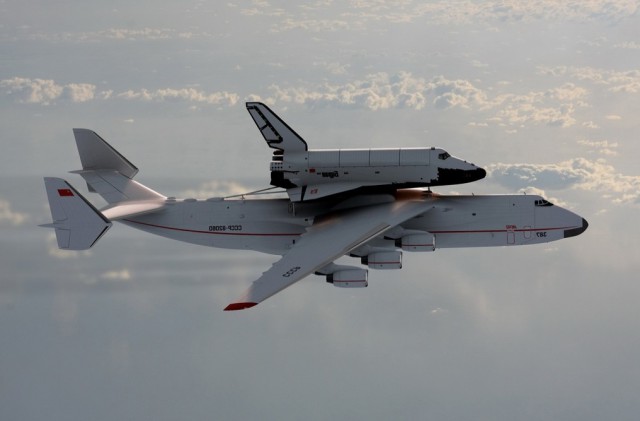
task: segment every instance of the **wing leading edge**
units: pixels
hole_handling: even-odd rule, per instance
[[[432,203],[414,200],[398,200],[394,202],[331,214],[314,224],[301,236],[299,241],[278,261],[258,279],[250,287],[240,299],[226,307],[225,311],[241,310],[252,307],[323,267],[391,228],[425,212],[434,207]]]

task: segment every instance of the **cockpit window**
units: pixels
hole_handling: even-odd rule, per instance
[[[553,206],[553,204],[546,200],[543,199],[539,200],[535,200],[535,206]]]
[[[445,160],[450,157],[450,154],[446,152],[443,152],[438,155],[438,159],[443,160]]]

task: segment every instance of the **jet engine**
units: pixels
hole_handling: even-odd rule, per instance
[[[350,269],[340,270],[327,275],[326,278],[327,282],[332,284],[337,287],[351,288],[368,287],[368,271],[364,269],[355,268],[357,269]]]
[[[402,251],[384,251],[382,252],[377,252],[371,253],[361,258],[361,263],[366,265],[370,268],[375,269],[402,269]]]
[[[395,240],[395,245],[405,251],[416,252],[431,252],[435,250],[435,237],[432,233],[425,233],[419,234],[411,234],[405,235]]]

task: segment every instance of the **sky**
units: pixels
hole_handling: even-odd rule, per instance
[[[0,1],[0,418],[8,420],[340,419],[529,420],[635,420],[640,410],[638,241],[640,200],[640,18],[638,1],[614,0],[453,1],[371,0],[298,2],[282,1]],[[71,128],[93,128],[140,169],[137,180],[168,196],[203,198],[267,187],[270,152],[244,107],[244,101],[264,101],[315,148],[351,148],[436,146],[487,169],[488,178],[472,184],[437,188],[439,194],[540,194],[588,219],[590,227],[583,235],[553,243],[528,247],[438,250],[429,254],[405,253],[402,271],[370,271],[368,289],[336,289],[313,275],[250,310],[228,313],[221,310],[243,292],[277,258],[266,254],[205,248],[156,237],[117,224],[88,252],[57,251],[53,233],[36,225],[51,222],[42,177],[63,177],[85,194],[86,184],[69,172],[80,168]],[[98,207],[105,202],[87,193]]]

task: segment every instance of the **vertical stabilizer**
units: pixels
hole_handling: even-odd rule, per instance
[[[73,130],[83,170],[73,172],[80,174],[86,181],[90,191],[98,193],[110,204],[129,201],[165,200],[164,196],[131,179],[138,173],[138,168],[92,130],[75,128]]]
[[[46,177],[44,180],[53,222],[44,226],[55,229],[58,247],[62,249],[75,250],[86,250],[93,246],[112,225],[110,221],[94,207],[75,189],[63,179]]]
[[[73,131],[81,161],[83,170],[115,170],[130,179],[134,177],[138,172],[138,168],[129,161],[97,134],[91,130],[85,129],[74,128]]]
[[[246,108],[259,129],[265,140],[271,148],[287,152],[300,152],[307,151],[308,147],[306,142],[265,104],[258,102],[246,102]]]

